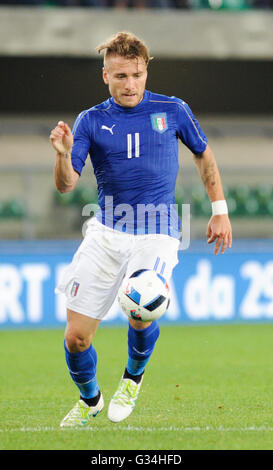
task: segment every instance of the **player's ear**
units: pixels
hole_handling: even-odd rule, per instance
[[[109,84],[108,73],[106,69],[105,68],[104,66],[102,69],[102,74],[104,83],[107,85]]]

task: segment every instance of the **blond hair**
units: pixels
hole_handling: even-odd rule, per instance
[[[132,59],[142,57],[147,65],[152,58],[149,53],[149,51],[145,43],[133,34],[125,31],[126,32],[119,32],[113,36],[105,42],[97,46],[96,50],[99,54],[104,50],[104,60],[111,55],[116,55]]]

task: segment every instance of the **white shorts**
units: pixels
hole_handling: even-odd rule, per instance
[[[140,269],[153,269],[160,274],[168,281],[171,277],[173,269],[178,262],[177,253],[180,241],[167,235],[156,234],[142,235],[133,235],[117,231],[105,226],[94,217],[87,223],[87,229],[84,239],[75,254],[71,263],[65,271],[55,291],[57,293],[66,293],[66,308],[95,319],[101,320],[107,314],[115,299],[124,276],[129,276],[134,272]]]

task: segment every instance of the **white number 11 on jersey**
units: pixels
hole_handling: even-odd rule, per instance
[[[132,134],[127,134],[127,157],[130,158],[134,157],[138,157],[140,156],[139,151],[139,133],[135,133],[134,135],[135,141],[135,155],[132,154]]]

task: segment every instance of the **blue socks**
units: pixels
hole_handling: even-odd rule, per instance
[[[96,351],[92,344],[90,346],[87,350],[81,352],[73,353],[69,352],[64,341],[65,357],[69,372],[72,379],[78,388],[82,398],[87,400],[96,397],[100,391],[97,381],[96,376],[97,356]],[[129,375],[136,376],[141,375],[144,371],[145,367],[148,362],[153,351],[160,332],[159,326],[157,322],[153,321],[149,327],[140,330],[134,329],[129,323],[128,336],[128,360],[126,369]]]
[[[95,348],[91,344],[89,348],[82,352],[73,353],[69,352],[64,341],[65,356],[67,365],[72,379],[80,391],[81,397],[87,399],[92,398],[98,395],[99,391],[99,387],[97,382],[96,375],[97,356]]]
[[[126,368],[130,375],[139,375],[143,373],[146,365],[148,362],[152,353],[160,333],[160,329],[157,321],[153,321],[149,327],[140,330],[134,329],[129,323],[128,336],[128,362]]]

